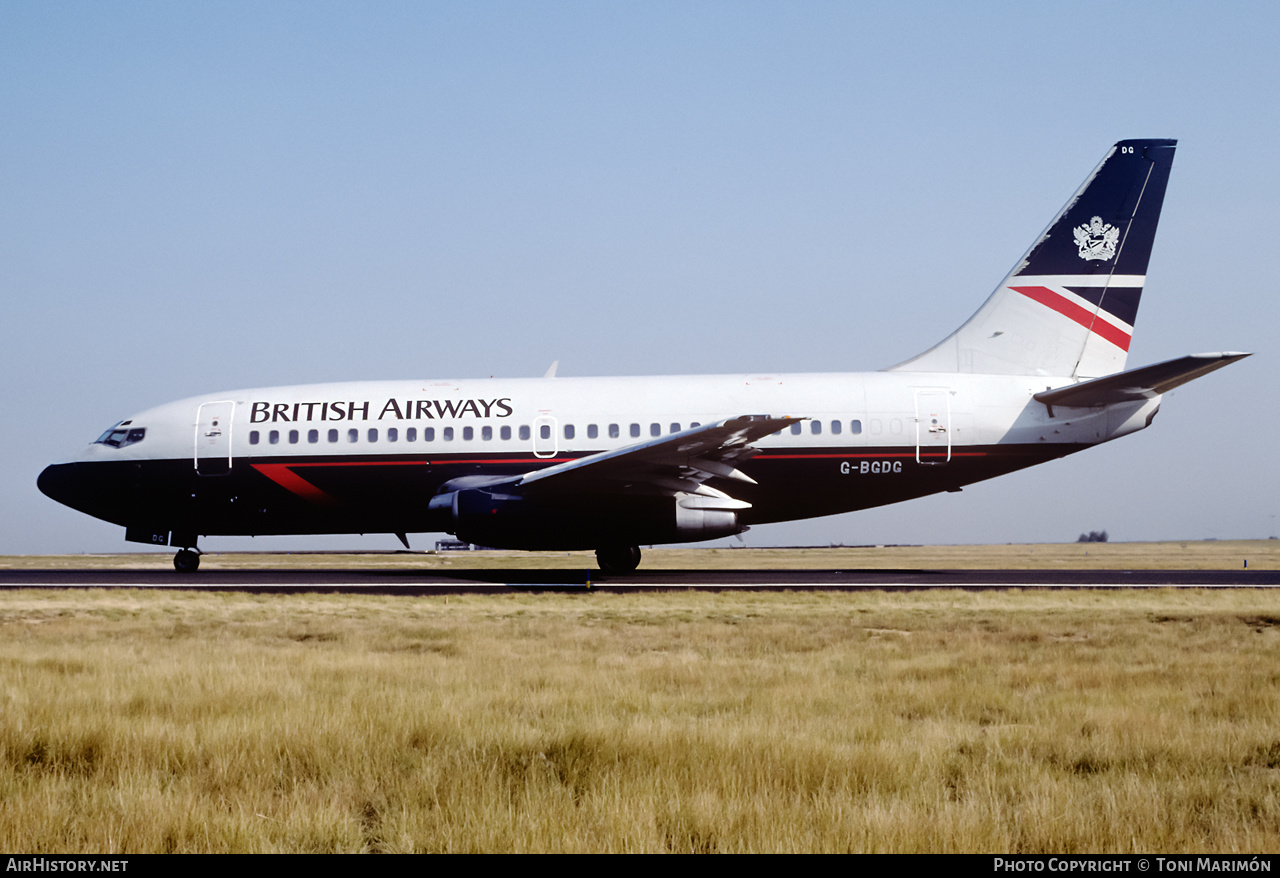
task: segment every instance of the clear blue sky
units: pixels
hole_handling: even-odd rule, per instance
[[[876,370],[928,348],[972,313],[1106,150],[1122,137],[1177,137],[1180,143],[1129,363],[1135,366],[1196,351],[1248,350],[1258,355],[1170,394],[1151,430],[1023,474],[885,510],[752,530],[747,543],[1059,541],[1099,528],[1122,540],[1269,536],[1279,513],[1275,341],[1279,312],[1275,266],[1280,7],[1269,3],[840,3],[812,2],[56,3],[0,3],[0,362],[4,369],[0,552],[126,550],[122,530],[60,507],[36,491],[36,474],[134,412],[175,398],[237,387],[352,379],[541,375],[555,359],[564,375]],[[203,548],[301,548],[314,540],[205,540]],[[354,548],[395,547],[394,536],[325,540]]]

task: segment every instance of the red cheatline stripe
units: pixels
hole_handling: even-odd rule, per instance
[[[333,497],[291,471],[290,464],[253,464],[252,467],[296,495],[315,503],[330,505],[337,503]]]
[[[296,495],[315,503],[326,505],[336,504],[336,499],[295,473],[292,469],[307,467],[409,466],[432,465],[433,461],[421,460],[404,460],[400,461],[343,461],[272,463],[252,464],[253,468]],[[529,458],[508,459],[463,459],[446,461],[451,464],[504,463],[529,463]],[[547,462],[567,461],[572,458],[540,458]]]
[[[913,451],[908,452],[874,453],[804,454],[759,454],[752,460],[777,459],[817,459],[884,458],[915,458],[917,454]],[[987,452],[956,452],[952,451],[951,457],[978,457],[987,456]],[[937,451],[922,451],[920,456],[946,456],[946,450]]]
[[[315,503],[332,506],[338,502],[335,498],[295,473],[292,469],[310,467],[408,466],[432,465],[433,461],[419,460],[404,460],[400,461],[339,461],[317,462],[254,463],[251,467],[296,495]],[[907,452],[866,453],[761,454],[754,459],[761,460],[892,458],[916,458],[916,451]],[[482,459],[441,460],[436,463],[465,464],[488,463],[530,463],[530,458],[496,459]],[[951,457],[986,457],[988,452],[968,452],[952,451]],[[921,457],[946,456],[946,451],[921,451]],[[548,463],[567,461],[575,458],[556,458],[536,459]]]
[[[504,464],[538,462],[538,461],[557,462],[570,460],[573,458],[529,458],[498,459],[490,458],[463,459],[419,460],[350,461],[292,462],[281,464],[265,464],[261,466],[281,466],[293,468],[304,467],[346,467],[369,466],[409,466],[443,464]]]
[[[1009,287],[1009,288],[1040,303],[1065,316],[1127,352],[1131,341],[1131,335],[1102,319],[1097,319],[1093,313],[1069,300],[1050,289],[1042,286]]]

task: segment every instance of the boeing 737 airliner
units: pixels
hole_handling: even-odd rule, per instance
[[[753,524],[799,519],[868,508],[944,491],[1051,460],[1148,427],[1166,391],[1248,355],[1241,353],[1198,354],[1124,371],[1176,140],[1124,140],[1114,146],[980,309],[953,334],[920,355],[880,372],[860,373],[598,378],[495,379],[370,382],[248,389],[191,398],[144,411],[110,428],[72,460],[48,466],[39,477],[39,489],[62,504],[125,527],[125,540],[180,547],[173,562],[179,571],[198,568],[198,536],[387,532],[441,532],[486,546],[521,549],[594,549],[604,572],[634,570],[643,544],[699,541],[741,533]]]

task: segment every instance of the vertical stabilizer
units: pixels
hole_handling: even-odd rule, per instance
[[[891,370],[1069,376],[1085,379],[1111,374],[1124,369],[1174,152],[1175,139],[1124,140],[1112,147],[1055,219],[985,303],[965,324],[941,343]]]

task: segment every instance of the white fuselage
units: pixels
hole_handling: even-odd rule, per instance
[[[1067,378],[941,373],[862,373],[360,382],[249,389],[180,400],[135,415],[121,429],[146,431],[143,439],[116,447],[96,442],[61,469],[52,466],[41,488],[72,506],[130,528],[130,540],[161,534],[229,534],[458,531],[428,514],[430,500],[456,479],[518,479],[538,470],[641,444],[737,416],[801,419],[751,442],[752,454],[737,465],[745,480],[708,478],[707,492],[728,491],[738,505],[709,524],[635,527],[655,542],[706,539],[759,523],[817,516],[881,505],[961,486],[1052,459],[1146,426],[1160,398],[1089,408],[1051,408],[1031,398],[1037,391],[1072,383]],[[655,487],[614,480],[605,499],[579,486],[530,518],[537,524],[559,515],[567,523],[523,541],[529,518],[500,532],[482,531],[487,543],[524,547],[574,547],[613,538],[591,524],[600,518],[656,520],[651,501],[617,495],[654,493]],[[59,497],[53,472],[76,468],[81,495]],[[658,475],[649,480],[676,499],[684,523],[689,498]]]
[[[981,445],[1096,444],[1139,428],[1132,416],[1149,405],[1050,411],[1030,398],[1035,392],[1071,383],[1069,378],[963,374],[958,373],[843,373],[357,382],[247,389],[179,400],[131,417],[133,425],[148,428],[147,441],[121,449],[91,445],[79,459],[192,459],[205,437],[197,437],[201,411],[225,402],[231,423],[219,444],[234,459],[297,459],[318,456],[474,454],[484,456],[529,453],[534,461],[564,454],[590,454],[738,414],[759,413],[806,418],[806,422],[757,441],[761,450],[826,449],[837,452],[865,449],[956,449]]]

